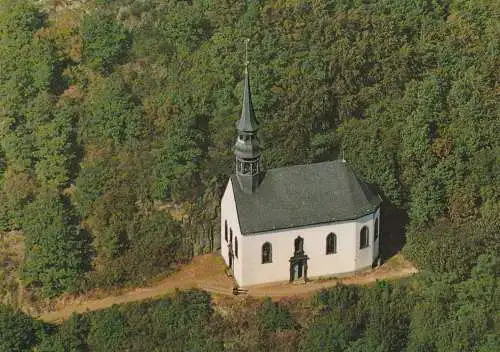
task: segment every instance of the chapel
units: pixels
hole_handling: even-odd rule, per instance
[[[379,260],[380,226],[380,212],[381,198],[368,184],[359,179],[344,160],[340,160],[265,170],[261,163],[261,145],[257,135],[259,124],[253,109],[247,61],[245,68],[242,114],[237,124],[237,136],[234,149],[235,157],[235,172],[229,179],[221,201],[221,254],[226,264],[240,287],[280,281],[303,282],[310,278],[343,275],[369,268]]]

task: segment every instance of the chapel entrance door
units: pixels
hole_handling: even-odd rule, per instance
[[[307,271],[308,267],[307,264],[308,256],[304,253],[303,246],[303,240],[300,236],[295,239],[294,244],[294,255],[289,259],[290,265],[290,282],[303,282],[307,281]]]
[[[307,281],[307,260],[309,259],[306,255],[302,255],[300,256],[295,256],[290,258],[290,282],[302,282]]]
[[[293,274],[292,281],[294,281],[302,278],[304,273],[304,265],[302,262],[298,262],[293,265]]]

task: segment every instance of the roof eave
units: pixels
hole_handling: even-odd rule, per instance
[[[319,225],[330,224],[357,220],[366,216],[372,214],[376,213],[380,207],[382,202],[380,202],[374,209],[367,212],[362,215],[356,215],[358,216],[348,218],[335,220],[325,221],[314,223],[295,226],[290,226],[275,228],[271,228],[262,230],[254,231],[249,231],[242,226],[241,222],[239,222],[241,235],[255,235],[264,234],[269,232],[276,231],[291,229],[304,228]],[[238,221],[240,220],[238,217]]]

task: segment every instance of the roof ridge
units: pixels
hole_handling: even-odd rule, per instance
[[[340,160],[332,160],[328,161],[324,161],[312,163],[298,164],[285,166],[268,169],[266,169],[267,172],[277,170],[287,169],[294,168],[305,167],[309,167],[324,164],[341,164],[346,166],[346,168],[350,169],[347,165]]]

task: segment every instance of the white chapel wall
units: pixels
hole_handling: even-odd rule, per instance
[[[248,235],[242,236],[245,249],[242,259],[244,263],[242,281],[238,282],[243,286],[278,281],[289,281],[290,264],[289,259],[294,255],[294,241],[299,235],[304,239],[304,252],[309,256],[307,277],[327,276],[355,271],[356,267],[355,259],[356,251],[356,234],[357,222],[337,222],[327,224],[298,228],[281,230],[259,234]],[[333,231],[337,237],[337,253],[326,255],[326,236]],[[272,263],[261,264],[262,245],[269,241],[272,245]]]
[[[241,234],[233,190],[233,186],[231,180],[229,180],[221,202],[221,253],[227,267],[229,264],[228,252],[229,236],[229,230],[232,229],[233,233],[233,253],[234,251],[234,246],[235,238],[238,238],[238,257],[234,256],[233,261],[233,274],[238,282],[241,282],[242,270],[242,261],[241,259],[244,251],[244,247]],[[225,240],[225,220],[228,224],[228,241]]]
[[[378,248],[376,250],[375,247],[378,247],[378,242],[374,243],[374,224],[376,216],[378,216],[379,211],[377,209],[377,212],[370,214],[356,220],[356,249],[355,270],[359,270],[371,266],[375,258],[374,254],[378,252]],[[361,242],[360,241],[361,237],[360,235],[361,229],[366,225],[368,229],[368,247],[361,249],[360,246]]]

